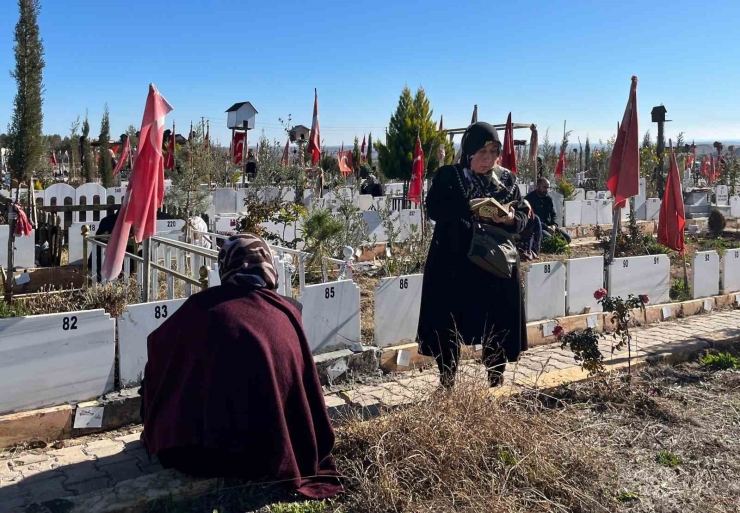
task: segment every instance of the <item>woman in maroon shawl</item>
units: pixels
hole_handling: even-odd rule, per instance
[[[337,470],[330,454],[334,443],[334,434],[325,405],[322,390],[303,328],[299,309],[290,300],[276,294],[277,276],[269,246],[256,235],[237,235],[228,239],[219,253],[219,268],[222,284],[193,295],[159,328],[149,336],[142,406],[144,429],[142,438],[150,455],[155,453],[165,468],[173,468],[197,477],[230,477],[284,483],[308,498],[321,499],[333,496],[341,491]]]

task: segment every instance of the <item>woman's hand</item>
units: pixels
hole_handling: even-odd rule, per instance
[[[514,210],[511,206],[506,216],[499,216],[494,214],[493,217],[494,222],[501,224],[507,225],[511,225],[515,224]]]

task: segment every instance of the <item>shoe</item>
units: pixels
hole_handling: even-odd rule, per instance
[[[500,387],[503,383],[503,375],[499,373],[490,373],[489,376],[489,384],[491,388]]]

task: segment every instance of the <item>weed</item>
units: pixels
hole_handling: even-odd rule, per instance
[[[329,511],[329,505],[327,501],[304,501],[306,502],[284,503],[280,503],[269,506],[265,509],[265,513],[323,513]]]
[[[28,311],[23,305],[18,303],[10,304],[0,300],[0,319],[29,315]]]
[[[570,251],[568,243],[558,232],[554,232],[553,235],[543,239],[541,249],[541,253],[548,254],[564,254],[569,255]]]
[[[656,462],[659,464],[669,468],[674,468],[680,465],[682,461],[677,455],[671,452],[666,450],[662,450],[656,457]]]
[[[621,504],[640,501],[640,497],[636,493],[625,490],[614,497],[614,502]]]
[[[721,352],[717,354],[708,353],[699,360],[701,365],[711,370],[727,370],[740,368],[740,360],[729,353]]]
[[[691,299],[691,294],[690,287],[685,284],[683,279],[674,280],[671,286],[669,294],[671,300],[680,301],[686,301]]]

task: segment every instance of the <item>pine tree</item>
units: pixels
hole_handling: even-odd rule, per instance
[[[373,159],[372,155],[373,149],[372,136],[372,135],[371,131],[368,137],[367,156],[367,161],[368,166],[372,167],[373,163]]]
[[[82,126],[82,156],[81,154],[82,162],[82,176],[85,182],[88,183],[93,182],[95,178],[94,157],[93,156],[89,138],[90,127],[87,114]]]
[[[14,102],[14,109],[9,129],[10,148],[11,152],[8,163],[18,181],[29,181],[43,162],[44,151],[42,135],[43,116],[42,112],[43,96],[43,86],[44,50],[38,24],[38,16],[41,8],[39,0],[18,0],[20,16],[15,28],[15,49],[16,65],[11,74],[18,86]]]
[[[101,123],[101,129],[99,139],[99,176],[101,177],[102,185],[107,188],[113,186],[112,165],[112,159],[109,151],[110,129],[109,109],[107,104],[105,104],[103,117]]]
[[[353,169],[356,176],[359,172],[361,161],[361,155],[359,138],[356,135],[354,139],[354,144],[352,153],[353,163]]]
[[[584,170],[588,171],[590,169],[591,151],[590,142],[588,136],[586,138],[586,142],[584,152],[585,152],[584,163]]]

